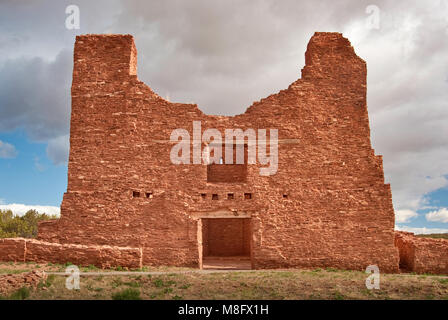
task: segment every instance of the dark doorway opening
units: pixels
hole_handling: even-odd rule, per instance
[[[250,218],[202,218],[202,246],[203,268],[206,269],[251,269],[251,243],[252,235]]]

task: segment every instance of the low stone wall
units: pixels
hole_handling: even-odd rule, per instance
[[[5,239],[0,239],[0,261],[31,262],[43,263],[48,262],[64,264],[68,262],[81,266],[94,265],[101,268],[105,268],[119,266],[130,268],[142,268],[142,250],[139,248],[127,247],[105,246],[80,245],[74,244],[62,244],[22,238],[7,238]]]
[[[26,240],[22,238],[8,238],[6,239],[0,239],[0,261],[8,261],[21,262],[25,262],[25,246]]]
[[[407,271],[419,273],[448,274],[448,240],[444,239],[437,239],[416,237],[413,233],[403,232],[396,231],[395,244],[398,247],[400,256],[400,267]]]

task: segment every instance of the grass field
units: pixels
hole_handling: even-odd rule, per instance
[[[415,236],[429,238],[444,239],[448,239],[448,233],[441,233],[439,234],[423,234],[417,235]]]
[[[80,290],[68,290],[65,286],[66,277],[62,275],[49,275],[45,282],[41,282],[37,288],[14,293],[8,297],[1,297],[5,299],[116,299],[274,299],[334,299],[338,300],[349,299],[441,299],[448,300],[448,277],[444,276],[404,274],[381,274],[380,290],[368,290],[364,284],[368,275],[362,272],[330,269],[300,270],[269,270],[235,271],[208,273],[191,269],[166,267],[164,268],[146,268],[142,271],[153,272],[163,272],[163,274],[143,274],[133,273],[129,275],[81,275]],[[0,263],[0,274],[27,272],[33,270],[43,270],[47,272],[64,272],[65,267],[60,265],[39,265],[31,263]],[[102,270],[91,267],[81,268],[81,272],[97,272]]]

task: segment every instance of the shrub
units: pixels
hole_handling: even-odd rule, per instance
[[[333,294],[333,298],[336,300],[344,300],[345,298],[345,296],[341,293],[339,291],[335,291]]]
[[[46,281],[40,281],[37,287],[39,289],[43,289],[41,288],[45,287],[47,288],[51,286],[55,279],[55,275],[53,274],[52,274],[47,277]]]
[[[123,283],[121,279],[122,278],[115,278],[117,279],[113,279],[112,283],[112,287],[114,288],[118,288],[117,287],[122,285]]]
[[[155,279],[153,282],[155,286],[159,288],[164,286],[164,283],[162,279]]]
[[[28,298],[30,294],[29,288],[25,287],[23,287],[21,288],[12,294],[10,295],[9,299],[16,300],[23,300]]]
[[[173,292],[173,288],[165,288],[163,291],[164,294],[172,293]]]
[[[37,236],[38,222],[57,218],[57,216],[38,213],[36,210],[30,210],[24,214],[26,215],[20,216],[14,215],[11,210],[0,210],[0,238],[19,237],[30,238],[34,238]]]

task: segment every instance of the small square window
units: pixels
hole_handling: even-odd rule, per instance
[[[286,199],[288,198],[288,195],[287,194],[283,194],[283,198]]]
[[[153,193],[151,192],[146,192],[146,198],[153,198]]]
[[[212,200],[218,200],[218,194],[212,194]]]
[[[134,198],[139,197],[140,197],[140,192],[136,191],[133,191],[133,196]]]
[[[244,199],[252,199],[252,194],[250,193],[244,193]]]
[[[227,196],[228,201],[229,200],[233,200],[234,198],[234,194],[232,193],[228,193]]]
[[[202,193],[200,194],[202,199],[206,199],[206,193]]]

